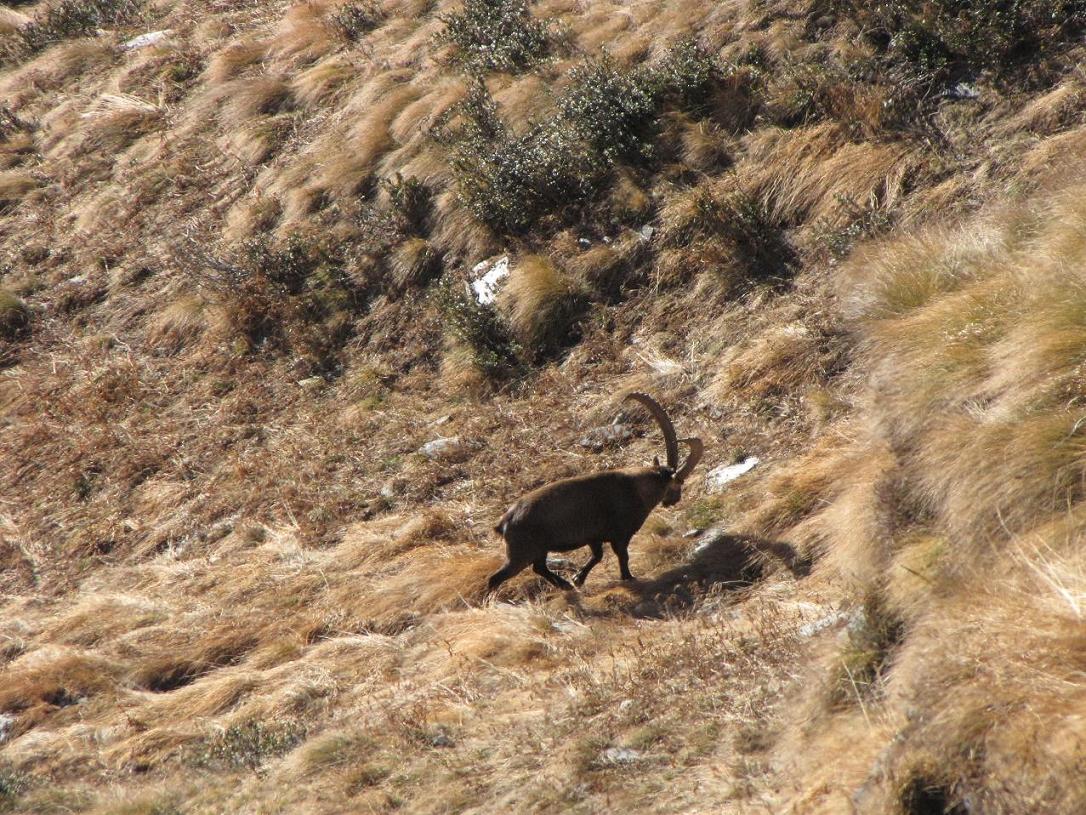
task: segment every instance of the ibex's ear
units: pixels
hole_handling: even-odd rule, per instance
[[[660,464],[658,456],[654,456],[654,466],[659,468]]]

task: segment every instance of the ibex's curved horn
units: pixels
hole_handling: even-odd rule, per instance
[[[677,440],[688,445],[690,449],[688,456],[681,469],[676,472],[674,479],[681,483],[691,473],[702,457],[704,452],[704,444],[700,438],[691,437]]]
[[[637,392],[627,394],[626,399],[632,399],[639,402],[645,406],[656,420],[660,427],[665,439],[667,466],[674,471],[678,466],[678,445],[675,431],[672,423],[664,410],[656,401],[646,394]]]

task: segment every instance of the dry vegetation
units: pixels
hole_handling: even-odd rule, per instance
[[[1086,154],[1083,3],[773,1],[585,3],[545,0],[231,2],[48,0],[0,7],[0,812],[153,815],[232,812],[652,812],[1077,813],[1085,810],[1086,486],[1086,183],[1073,172]],[[629,415],[627,433],[604,434],[629,389],[651,391],[708,449],[679,506],[656,511],[630,547],[637,582],[622,584],[608,556],[585,591],[562,594],[527,574],[482,597],[502,549],[490,529],[511,498],[556,476],[649,461],[661,446],[651,424]],[[510,272],[490,305],[467,290],[477,264],[501,258]],[[763,463],[719,493],[699,476],[752,455]],[[551,563],[568,576],[588,555]]]

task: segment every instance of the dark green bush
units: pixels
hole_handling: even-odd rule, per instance
[[[900,0],[878,0],[871,2],[856,0],[833,0],[834,10],[851,18],[859,25],[865,36],[891,59],[927,76],[935,83],[952,81],[983,71],[1005,76],[1048,55],[1086,31],[1086,0]]]
[[[25,774],[10,767],[0,767],[0,812],[8,810],[26,790],[29,784],[29,779]]]
[[[501,121],[492,98],[481,83],[475,86],[465,101],[448,115],[450,122],[435,128],[435,136],[448,145],[462,200],[475,216],[502,234],[521,233],[561,210],[566,218],[573,217],[577,206],[597,195],[618,163],[645,165],[652,161],[657,122],[665,107],[702,99],[719,74],[711,58],[691,44],[683,43],[652,66],[622,72],[607,58],[591,61],[571,71],[570,84],[558,100],[556,112],[536,122],[522,135],[512,134]]]
[[[268,758],[276,757],[290,750],[305,738],[305,729],[297,724],[266,725],[260,722],[251,722],[243,725],[232,726],[220,733],[203,740],[187,752],[187,763],[197,767],[214,770],[235,770],[246,769],[256,772]]]
[[[47,6],[44,13],[19,29],[12,36],[15,40],[12,50],[25,56],[36,53],[53,44],[68,38],[86,36],[94,33],[97,29],[112,27],[130,22],[139,16],[141,9],[140,0],[62,0]]]
[[[383,14],[376,4],[370,0],[363,2],[352,2],[342,5],[328,16],[328,23],[337,34],[349,42],[355,42],[367,33],[379,27],[383,21]]]
[[[547,29],[544,23],[532,17],[524,0],[466,0],[463,10],[444,18],[445,28],[439,37],[456,46],[458,58],[471,73],[479,74],[494,71],[519,72],[533,65],[545,54],[547,47]]]
[[[608,165],[624,160],[634,161],[646,159],[651,155],[651,136],[649,129],[657,115],[659,90],[663,87],[657,76],[649,72],[620,72],[609,59],[603,58],[572,69],[570,86],[559,100],[560,117],[566,120],[574,133],[582,138],[599,156],[603,163]]]
[[[837,200],[845,220],[844,225],[821,224],[818,233],[818,238],[834,260],[841,260],[848,256],[857,242],[871,236],[880,234],[888,230],[892,223],[891,217],[874,196],[862,206],[847,196],[838,195]]]
[[[471,349],[474,362],[490,378],[501,378],[515,375],[522,367],[520,362],[521,350],[493,307],[480,304],[464,286],[463,282],[446,277],[437,288],[438,302],[444,318],[444,323],[453,336]]]

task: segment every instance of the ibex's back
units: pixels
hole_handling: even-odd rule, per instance
[[[673,472],[665,467],[605,471],[564,479],[544,486],[526,494],[510,507],[496,527],[496,531],[505,536],[507,529],[545,528],[551,535],[547,544],[550,551],[565,551],[586,545],[592,540],[611,542],[640,528],[651,509],[660,502],[672,480]]]
[[[541,487],[525,495],[509,508],[494,529],[506,539],[507,562],[489,581],[490,591],[531,563],[536,572],[556,586],[569,589],[569,583],[549,570],[546,561],[548,551],[566,551],[585,546],[591,547],[592,557],[575,577],[575,584],[581,585],[594,565],[601,559],[603,543],[610,543],[618,558],[623,579],[632,579],[628,566],[628,543],[657,504],[671,505],[679,500],[683,481],[701,457],[702,445],[699,439],[684,439],[692,451],[682,469],[677,469],[678,443],[671,422],[658,404],[643,393],[628,396],[647,406],[660,425],[665,437],[668,461],[667,466],[607,471],[564,479]]]

